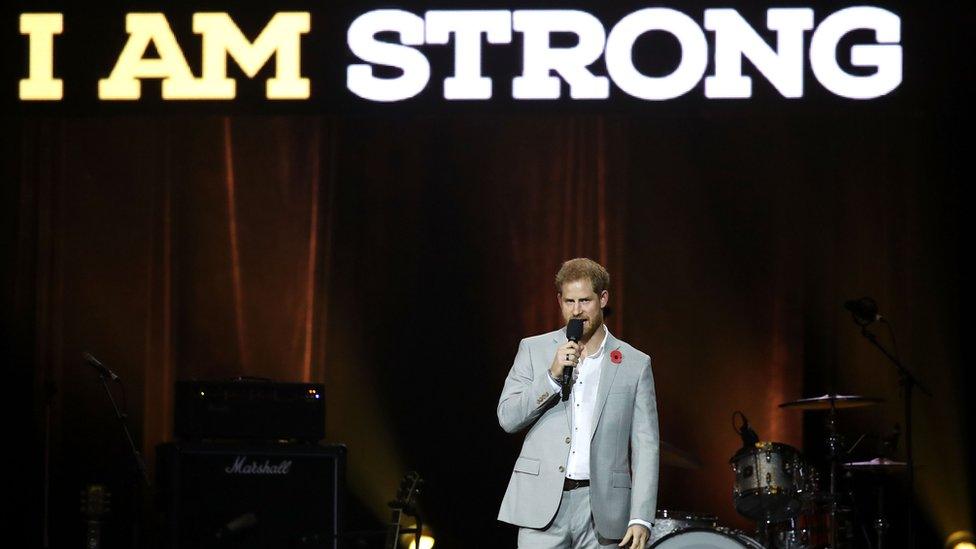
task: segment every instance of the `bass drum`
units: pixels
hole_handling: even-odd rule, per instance
[[[762,544],[741,532],[725,528],[719,527],[715,528],[695,528],[679,531],[668,535],[652,545],[652,549],[763,549]]]
[[[666,536],[675,532],[693,528],[706,529],[715,528],[718,524],[718,517],[711,515],[703,515],[671,510],[662,509],[657,511],[655,520],[651,530],[651,542],[654,542]]]

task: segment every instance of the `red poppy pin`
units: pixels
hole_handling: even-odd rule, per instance
[[[623,357],[622,353],[618,350],[613,350],[610,354],[610,358],[612,363],[617,364],[621,364]]]

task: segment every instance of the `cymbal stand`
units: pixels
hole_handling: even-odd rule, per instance
[[[837,533],[837,477],[838,461],[840,456],[842,444],[842,437],[838,432],[836,426],[836,408],[835,401],[831,399],[827,422],[827,438],[826,443],[830,468],[829,485],[830,522],[828,533],[828,541],[830,549],[836,549]]]
[[[878,482],[878,500],[877,517],[874,522],[874,526],[877,536],[877,540],[876,549],[883,549],[884,545],[884,534],[890,525],[884,513],[884,508],[885,480],[882,475],[879,475]]]
[[[899,373],[900,381],[903,391],[904,407],[906,462],[908,481],[907,522],[907,536],[908,540],[907,547],[913,549],[915,545],[913,518],[914,494],[914,469],[912,435],[912,391],[916,386],[925,394],[931,397],[931,392],[923,385],[919,383],[917,379],[897,357],[893,355],[882,345],[877,340],[877,336],[867,329],[867,324],[861,324],[861,335],[879,350],[895,366]],[[887,325],[887,320],[881,319]]]
[[[757,537],[763,547],[767,549],[775,548],[775,542],[771,534],[774,521],[769,517],[767,512],[767,516],[764,520],[757,521]]]

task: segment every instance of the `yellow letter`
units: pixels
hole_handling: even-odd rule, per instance
[[[266,98],[271,99],[307,99],[310,95],[310,81],[300,75],[300,35],[310,32],[310,14],[306,12],[282,12],[274,15],[252,44],[248,41],[227,13],[198,13],[193,15],[193,32],[202,35],[202,78],[193,83],[192,87],[199,97],[233,99],[236,93],[235,81],[227,77],[227,55],[232,56],[246,75],[252,79],[274,54],[276,60],[275,77],[266,81]]]
[[[193,76],[166,18],[163,13],[128,13],[126,17],[126,31],[130,36],[109,78],[100,80],[98,86],[99,98],[115,100],[126,99],[139,99],[141,94],[140,78],[162,78],[162,98],[167,99],[186,99],[178,93],[184,84],[193,80]],[[150,43],[154,44],[159,55],[158,59],[148,59],[144,57]]]
[[[63,32],[63,13],[26,13],[20,15],[20,33],[29,36],[29,65],[28,78],[19,80],[19,96],[21,100],[59,100],[63,98],[63,80],[53,78],[53,36]]]

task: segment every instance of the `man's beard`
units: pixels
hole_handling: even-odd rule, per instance
[[[602,319],[598,318],[592,319],[588,318],[584,318],[585,321],[581,341],[589,341],[592,336],[596,333],[603,324]]]

